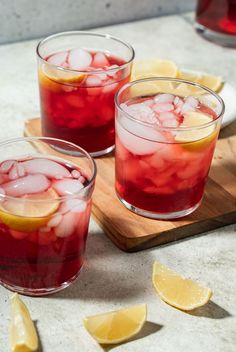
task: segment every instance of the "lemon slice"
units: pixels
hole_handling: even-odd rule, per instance
[[[0,220],[5,224],[11,229],[18,231],[27,232],[31,232],[36,230],[45,225],[49,221],[50,217],[57,209],[59,205],[58,201],[55,199],[59,196],[51,187],[47,191],[37,194],[27,195],[21,198],[15,199],[8,199],[4,201],[0,204]]]
[[[205,149],[217,136],[217,131],[214,124],[204,127],[204,125],[213,121],[211,117],[208,115],[198,112],[192,111],[184,114],[184,118],[183,122],[181,126],[184,127],[188,127],[191,129],[184,131],[180,131],[176,134],[175,139],[178,142],[183,143],[181,146],[189,150],[197,151]],[[202,128],[193,128],[198,126]]]
[[[209,88],[214,91],[218,91],[221,90],[222,86],[223,86],[223,82],[222,77],[218,76],[208,75],[202,75],[202,76],[199,81],[199,83]]]
[[[38,350],[38,338],[35,327],[32,320],[29,312],[26,306],[19,297],[18,294],[14,294],[10,299],[11,305],[11,313],[10,336],[10,343],[12,352],[33,352]]]
[[[170,305],[182,310],[186,311],[194,309],[203,305],[207,303],[210,299],[212,295],[212,291],[208,288],[202,286],[196,282],[192,280],[183,277],[177,273],[173,271],[167,267],[156,261],[153,266],[152,281],[155,288],[161,299]]]
[[[132,70],[131,80],[141,79],[151,77],[176,77],[178,72],[178,69],[175,63],[171,61],[167,60],[155,59],[156,58],[152,59],[138,60],[134,62]]]
[[[58,90],[58,87],[54,87],[53,83],[69,84],[73,84],[80,85],[84,79],[86,75],[79,72],[77,74],[76,72],[70,73],[72,72],[57,69],[44,65],[43,64],[40,71],[39,69],[39,79],[42,83],[53,86],[51,87],[53,88],[57,88]]]
[[[91,316],[84,319],[84,325],[87,330],[95,340],[102,344],[115,344],[123,342],[134,336],[139,333],[143,326],[146,320],[147,310],[146,304],[141,304],[120,310],[102,314]]]
[[[216,92],[222,89],[224,83],[222,77],[213,75],[193,73],[192,72],[178,71],[177,77],[181,79],[188,80],[192,82],[198,83],[207,87]],[[204,94],[204,90],[200,90],[193,86],[192,91],[195,89],[196,92],[200,94]]]

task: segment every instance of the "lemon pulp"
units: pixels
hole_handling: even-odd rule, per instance
[[[0,220],[11,229],[18,231],[25,232],[30,232],[35,231],[46,224],[49,220],[51,216],[57,209],[59,205],[58,201],[56,199],[58,196],[56,192],[50,187],[47,191],[37,194],[27,195],[21,198],[15,199],[8,199],[4,201],[0,204]]]

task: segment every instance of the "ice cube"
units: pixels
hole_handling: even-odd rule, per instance
[[[158,113],[162,112],[166,112],[174,110],[174,108],[173,104],[169,103],[159,103],[154,105],[153,105],[152,109],[156,112]]]
[[[60,210],[62,213],[66,213],[70,211],[73,212],[77,213],[81,213],[84,212],[87,206],[87,204],[84,200],[75,198],[71,199],[69,199],[64,201],[60,208]]]
[[[77,179],[62,179],[64,180],[59,180],[54,182],[53,185],[53,187],[58,194],[61,195],[65,195],[78,193],[84,187],[82,183]]]
[[[150,126],[146,126],[130,120],[124,117],[123,117],[120,122],[116,121],[116,130],[121,142],[126,149],[132,153],[138,155],[145,155],[153,153],[159,149],[159,143],[154,141],[163,141],[163,135],[157,131],[154,127]]]
[[[58,178],[71,177],[70,173],[65,167],[58,163],[54,161],[49,159],[37,158],[38,159],[33,159],[25,161],[22,164],[26,172],[30,174],[42,174],[50,178]]]
[[[51,218],[47,224],[47,227],[56,227],[60,223],[62,219],[62,215],[60,214],[56,214],[58,215],[55,215]]]
[[[0,166],[0,172],[3,173],[8,173],[13,165],[14,165],[15,161],[13,160],[5,160],[7,161],[3,161]]]
[[[92,61],[92,56],[88,51],[81,49],[74,49],[69,52],[68,59],[69,66],[71,69],[78,70],[78,71],[86,69],[91,65]]]
[[[61,66],[65,66],[68,55],[68,51],[62,51],[64,52],[59,52],[54,54],[48,57],[50,58],[47,59],[47,63],[48,62],[54,65]]]
[[[9,175],[8,175],[10,180],[14,180],[18,178],[19,178],[17,167],[17,164],[19,163],[15,162],[14,163],[11,169],[10,170]]]
[[[46,176],[39,174],[35,175],[28,175],[6,183],[1,185],[7,195],[15,197],[21,196],[27,194],[31,194],[43,192],[47,190],[50,186],[50,182],[47,178]]]
[[[73,178],[74,178],[78,179],[81,175],[80,171],[79,171],[75,169],[73,170],[72,170],[71,174]]]
[[[75,213],[70,212],[63,215],[61,222],[54,228],[54,229],[56,236],[62,238],[67,237],[73,234],[76,228],[77,222],[77,214]]]
[[[142,103],[139,103],[130,105],[123,104],[120,106],[124,109],[123,110],[136,119],[141,121],[150,123],[154,123],[156,122],[156,118],[155,113],[147,104]]]
[[[154,101],[160,103],[170,103],[170,104],[174,101],[175,97],[174,95],[166,93],[162,93],[164,94],[157,94],[159,95],[155,96]]]
[[[106,56],[103,52],[97,52],[94,56],[92,63],[92,66],[95,68],[104,68],[105,66],[109,66],[109,61]]]
[[[102,85],[102,81],[98,75],[88,75],[86,79],[85,84],[88,87],[100,87]]]

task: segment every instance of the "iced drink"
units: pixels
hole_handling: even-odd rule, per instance
[[[36,155],[28,154],[4,159],[0,164],[0,278],[0,282],[7,287],[22,293],[33,295],[39,295],[57,291],[66,286],[76,278],[82,266],[83,262],[91,208],[91,195],[93,190],[94,178],[89,170],[65,159],[48,155]],[[49,141],[51,146],[54,142],[53,139]],[[16,142],[16,147],[22,142]],[[5,146],[1,144],[0,151]],[[42,139],[40,143],[46,143]],[[67,148],[72,147],[67,144]]]
[[[197,4],[196,13],[196,28],[200,34],[201,34],[206,38],[215,42],[223,45],[235,47],[236,45],[236,4],[235,0],[198,0]]]
[[[94,156],[105,154],[112,150],[114,146],[114,95],[121,86],[129,81],[133,56],[133,49],[117,39],[96,34],[79,32],[59,34],[48,38],[39,44],[38,48],[39,64],[39,83],[41,103],[42,129],[43,135],[68,140],[81,146]]]
[[[220,126],[220,122],[223,111],[223,103],[219,97],[206,88],[175,80],[166,81],[159,79],[138,81],[124,87],[117,93],[116,140],[116,192],[123,203],[131,210],[143,215],[155,218],[166,219],[181,217],[190,213],[198,207],[203,197],[204,188],[211,163]],[[143,93],[148,86],[151,94]],[[158,88],[158,82],[162,82],[162,89]],[[167,86],[165,90],[163,83]]]

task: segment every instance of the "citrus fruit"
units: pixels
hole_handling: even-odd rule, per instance
[[[177,77],[181,79],[187,80],[193,82],[203,85],[214,91],[218,91],[222,88],[223,84],[223,80],[222,77],[218,76],[211,75],[207,74],[201,74],[192,72],[184,71],[178,71]],[[202,94],[204,93],[203,89],[200,94]],[[195,91],[197,88],[198,87],[195,87]]]
[[[57,91],[58,87],[57,83],[66,84],[76,84],[80,85],[81,83],[84,79],[86,75],[79,72],[78,73],[74,72],[66,72],[62,69],[58,69],[44,65],[43,67],[43,64],[41,70],[39,70],[39,81],[46,85],[49,85],[51,89],[56,89]]]
[[[163,60],[155,58],[152,59],[136,60],[133,65],[132,71],[131,80],[135,80],[140,79],[151,77],[176,77],[178,72],[178,69],[175,63],[171,61],[167,60]]]
[[[48,190],[39,194],[33,194],[24,196],[20,198],[14,199],[7,199],[0,204],[0,220],[11,229],[18,231],[26,232],[30,232],[34,231],[43,226],[49,221],[50,217],[57,209],[59,205],[58,201],[56,199],[58,196],[56,192],[50,187]]]
[[[152,282],[155,288],[161,299],[170,305],[182,310],[186,311],[194,309],[203,305],[207,303],[210,299],[212,295],[212,291],[208,288],[202,286],[198,283],[192,280],[188,279],[173,271],[167,267],[156,261],[153,266]]]
[[[115,344],[123,342],[129,339],[137,334],[142,328],[146,320],[147,310],[146,304],[142,304],[130,307],[116,311],[96,315],[88,317],[84,319],[84,325],[87,330],[95,340],[102,344]]]
[[[176,133],[175,140],[178,142],[182,143],[181,146],[189,150],[197,151],[205,149],[217,136],[217,132],[214,123],[204,127],[204,125],[209,123],[213,121],[211,117],[203,113],[199,112],[191,111],[192,112],[185,113],[183,122],[181,126],[184,127],[191,128],[188,130],[180,131]],[[200,128],[195,128],[198,127]]]
[[[38,337],[32,320],[29,312],[26,306],[17,294],[15,294],[10,298],[11,308],[11,312],[10,335],[10,343],[12,352],[33,352],[38,350]]]

